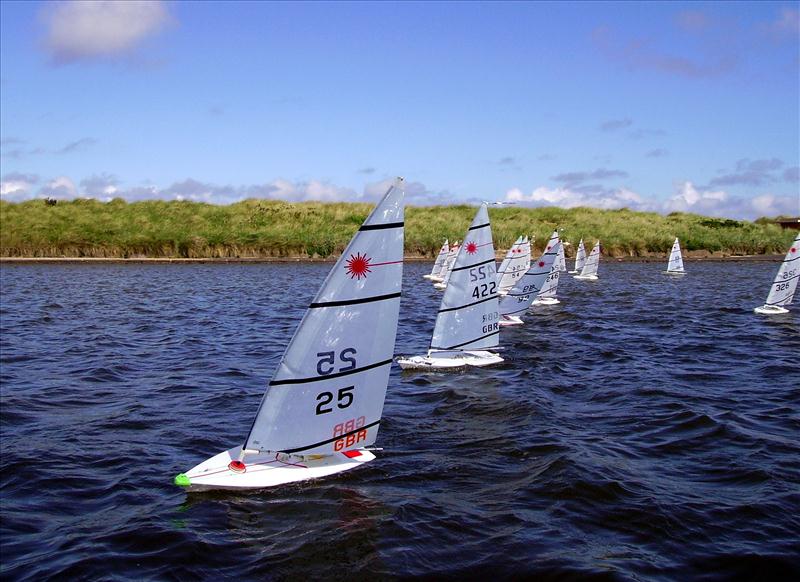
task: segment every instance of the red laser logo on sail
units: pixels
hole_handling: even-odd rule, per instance
[[[355,255],[351,255],[350,259],[347,260],[347,264],[345,268],[351,279],[356,279],[366,278],[367,274],[371,272],[370,268],[370,263],[371,259],[365,255],[358,253]]]
[[[545,264],[545,262],[544,261],[540,261],[539,263],[539,267],[543,267]]]
[[[476,243],[474,242],[468,242],[466,246],[466,250],[468,254],[474,254],[476,253],[478,248]]]

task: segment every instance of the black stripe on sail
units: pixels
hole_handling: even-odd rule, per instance
[[[490,223],[486,223],[484,224],[478,225],[469,227],[469,231],[478,229],[490,226]]]
[[[292,384],[298,384],[314,382],[338,378],[354,374],[387,365],[392,363],[393,359],[390,359],[378,362],[365,366],[359,368],[355,368],[341,372],[318,376],[305,378],[294,378],[270,381],[269,386],[274,386]]]
[[[493,262],[496,260],[492,258],[482,262],[470,265],[460,267],[452,269],[453,272],[472,268]]]
[[[460,306],[442,309],[439,310],[438,313],[442,313],[456,310],[474,306],[487,301],[497,298],[496,294],[486,298],[473,303]]]
[[[364,225],[359,228],[359,231],[365,231],[386,229],[399,228],[404,227],[404,222],[395,222],[393,223],[389,223],[369,225]]]
[[[357,433],[362,430],[368,429],[379,424],[381,420],[378,420],[343,434],[320,442],[305,446],[289,449],[284,449],[276,452],[288,454],[304,451],[328,444],[346,437]]]
[[[792,261],[800,259],[800,255],[797,255],[799,256],[793,258],[782,261],[784,263],[792,262]]]
[[[499,329],[496,331],[491,333],[468,341],[463,343],[448,347],[441,347],[431,346],[430,349],[435,350],[450,350],[458,348],[498,334],[500,333]],[[490,349],[488,348],[479,348],[482,349]]]
[[[331,307],[351,305],[385,300],[397,298],[401,296],[401,292],[396,293],[348,300],[322,302],[310,303],[309,308],[314,308]]]

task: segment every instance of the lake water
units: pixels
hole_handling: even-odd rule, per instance
[[[666,579],[800,578],[800,304],[789,315],[767,318],[751,311],[763,302],[778,263],[687,263],[688,276],[678,279],[661,275],[662,264],[601,263],[601,281],[583,283],[564,275],[559,291],[562,305],[534,310],[524,327],[502,331],[507,362],[496,368],[436,376],[392,370],[377,446],[384,448],[375,462],[333,478],[253,493],[187,494],[172,483],[174,475],[243,440],[267,383],[291,334],[331,265],[317,264],[149,265],[2,265],[1,539],[3,579],[368,579],[407,577]],[[431,265],[408,264],[396,353],[417,354],[427,348],[441,295],[420,277]]]

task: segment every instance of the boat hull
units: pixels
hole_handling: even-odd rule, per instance
[[[499,324],[502,327],[514,326],[523,325],[524,321],[520,317],[512,315],[502,315]]]
[[[404,370],[456,371],[468,367],[484,367],[501,363],[505,360],[498,355],[491,352],[479,350],[481,351],[447,352],[439,353],[433,352],[425,356],[402,357],[397,360],[398,365]]]
[[[576,275],[575,274],[574,279],[581,280],[586,280],[595,281],[599,279],[600,278],[596,275]]]
[[[438,283],[434,283],[433,287],[438,290],[442,290],[442,291],[446,289],[446,284],[445,284],[442,282],[436,282]]]
[[[686,271],[672,271],[666,270],[661,272],[664,274],[681,276],[686,275]]]
[[[542,298],[538,298],[533,301],[531,305],[556,305],[562,303],[557,298],[553,297],[546,297]]]
[[[756,313],[768,315],[780,314],[784,314],[789,313],[789,310],[779,306],[763,305],[765,306],[757,307],[753,310]]]
[[[244,470],[236,471],[230,468],[231,462],[239,459],[241,445],[215,455],[175,478],[175,483],[190,492],[217,490],[247,490],[268,488],[290,483],[325,477],[356,468],[376,458],[371,452],[364,449],[358,449],[344,453],[306,458],[280,453],[262,453],[245,456]]]

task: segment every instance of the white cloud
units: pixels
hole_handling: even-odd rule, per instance
[[[5,200],[10,201],[20,201],[31,197],[32,189],[39,180],[38,176],[34,175],[16,173],[12,173],[4,176],[0,183],[0,197]]]
[[[46,31],[44,46],[52,61],[58,65],[77,61],[116,58],[129,55],[146,39],[160,31],[170,20],[166,5],[161,1],[116,0],[112,1],[104,0],[88,1],[79,0],[54,3],[46,6],[42,13]]]
[[[48,197],[58,199],[69,199],[77,197],[79,195],[78,190],[70,178],[63,176],[61,176],[47,182],[43,188],[38,192],[38,197]]]
[[[620,208],[625,207],[636,210],[642,210],[649,209],[649,205],[642,196],[630,190],[623,188],[615,189],[591,188],[582,190],[565,187],[549,188],[544,185],[532,191],[530,195],[526,195],[518,188],[513,188],[506,193],[505,200],[531,206],[557,206],[565,208],[571,208],[585,206],[606,209]]]
[[[687,181],[678,184],[675,194],[663,202],[652,198],[648,198],[625,188],[608,190],[597,187],[590,187],[583,190],[566,187],[560,188],[550,188],[543,186],[535,189],[528,195],[518,188],[513,188],[506,193],[505,200],[528,206],[558,206],[564,208],[583,206],[605,209],[610,209],[626,207],[635,210],[666,213],[678,211],[712,216],[745,219],[753,219],[764,216],[794,215],[800,212],[800,196],[787,196],[765,193],[749,198],[732,196],[722,190],[705,190],[697,187],[691,182]]]

